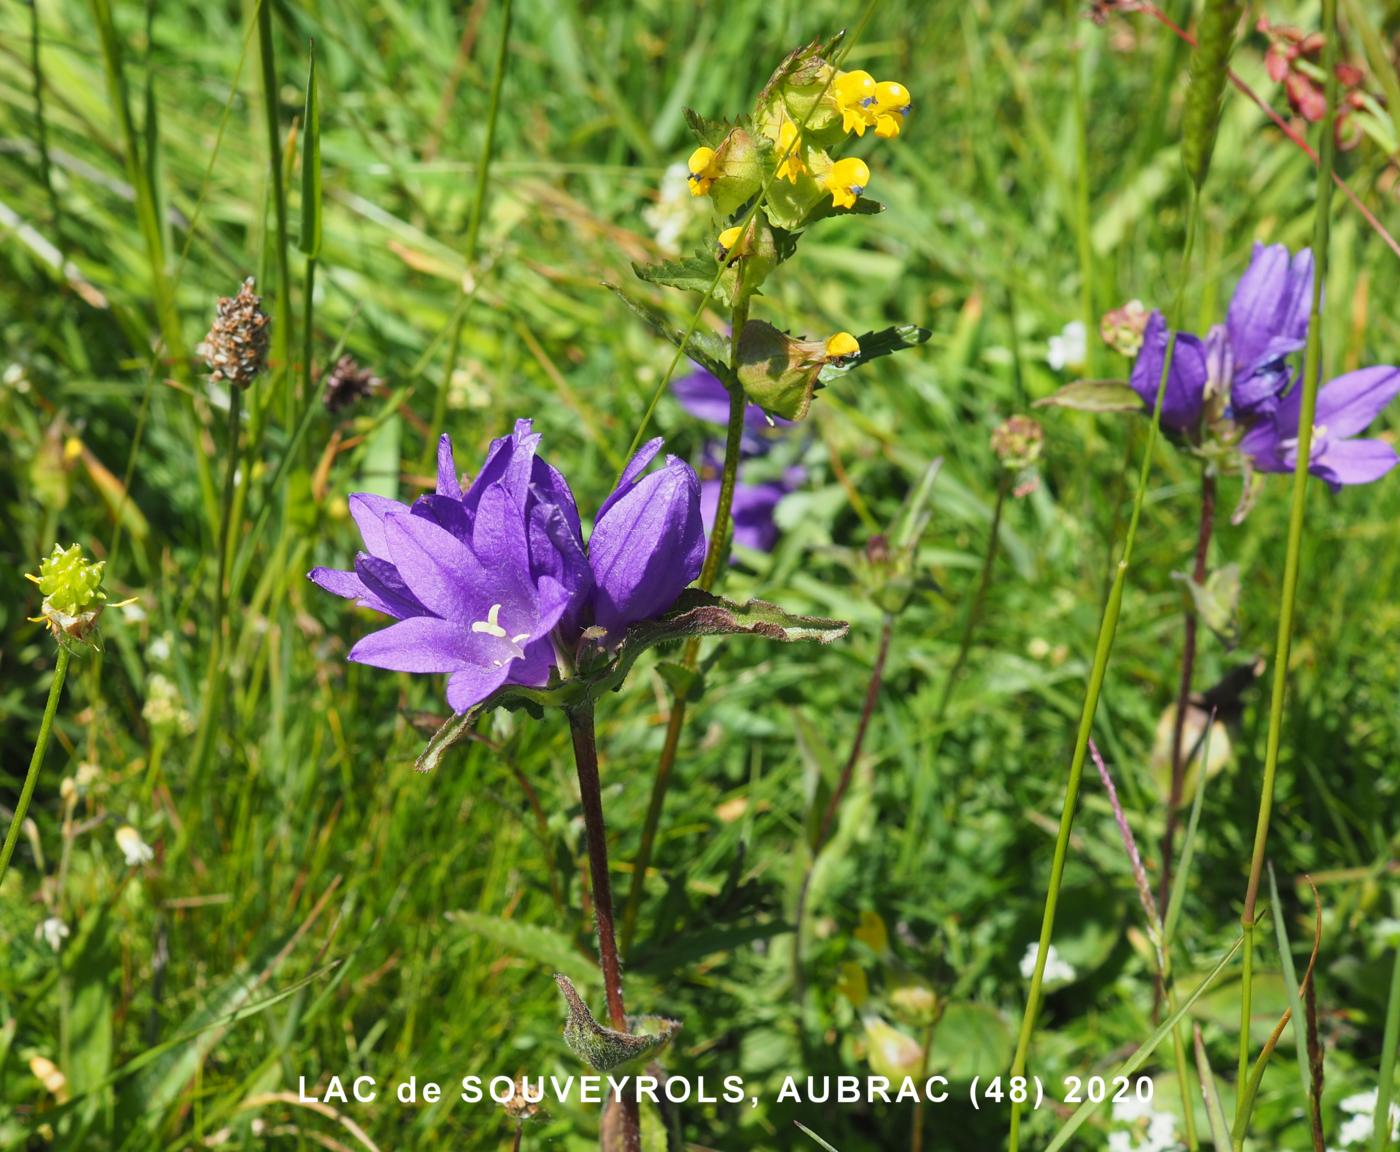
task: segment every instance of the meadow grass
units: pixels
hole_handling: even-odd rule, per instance
[[[460,1076],[581,1071],[559,1037],[565,1013],[549,975],[563,971],[599,1009],[581,804],[563,719],[497,712],[426,778],[411,763],[447,709],[439,685],[345,663],[370,616],[319,594],[304,573],[353,555],[349,492],[410,496],[431,485],[431,446],[447,430],[465,462],[528,415],[589,512],[609,491],[673,354],[601,282],[653,300],[683,329],[693,313],[637,282],[629,265],[661,255],[644,213],[692,144],[681,111],[735,115],[792,47],[859,22],[864,11],[824,1],[696,6],[515,0],[507,43],[501,3],[117,4],[57,1],[0,8],[0,429],[0,570],[0,743],[5,813],[20,793],[55,658],[23,574],[58,541],[106,558],[114,607],[103,618],[104,653],[74,657],[27,831],[0,890],[0,1148],[508,1147],[516,1126],[501,1110],[455,1102]],[[868,1072],[871,1036],[848,989],[859,970],[886,1018],[896,989],[917,980],[938,994],[938,1022],[899,1025],[928,1048],[919,1063],[962,1084],[1008,1071],[1027,990],[1019,962],[1038,933],[1064,785],[1113,555],[1128,522],[1146,422],[1049,409],[1035,490],[1008,498],[988,441],[995,426],[1072,378],[1046,364],[1048,339],[1134,297],[1165,308],[1177,286],[1187,219],[1178,152],[1187,47],[1145,14],[1087,22],[1076,5],[873,5],[845,64],[904,79],[916,101],[906,132],[872,163],[883,215],[815,228],[753,312],[807,336],[917,322],[932,340],[827,388],[773,467],[801,461],[808,480],[782,507],[780,544],[718,575],[723,593],[851,622],[844,643],[799,651],[745,639],[699,650],[705,693],[690,706],[626,960],[627,1007],[683,1021],[666,1066],[684,1076],[742,1074],[760,1104],[688,1106],[685,1135],[698,1148],[803,1148],[797,1120],[841,1150],[909,1146],[912,1109],[778,1104],[783,1075]],[[1312,875],[1323,907],[1316,989],[1330,1144],[1340,1101],[1394,1075],[1400,716],[1400,490],[1394,477],[1335,495],[1309,484],[1268,858],[1278,882],[1252,946],[1254,1053],[1289,1005],[1313,947]],[[1090,778],[1081,794],[1052,941],[1076,978],[1047,988],[1028,1061],[1046,1083],[1115,1069],[1156,1033],[1153,950],[1108,798]],[[1114,649],[1093,729],[1156,887],[1170,773],[1153,743],[1180,679],[1181,583],[1197,543],[1198,463],[1157,441]],[[1214,323],[1257,238],[1302,248],[1313,234],[1316,169],[1247,99],[1228,93],[1183,306],[1188,328]],[[1202,801],[1172,942],[1183,1001],[1236,942],[1266,753],[1267,694],[1251,687]],[[1396,257],[1341,194],[1332,200],[1322,376],[1400,356]],[[670,706],[666,681],[650,657],[597,715],[614,891],[628,891]],[[1239,648],[1202,636],[1196,687],[1273,648],[1289,526],[1288,481],[1273,476],[1242,526],[1228,523],[1241,480],[1223,476],[1212,559],[1242,568]],[[229,392],[210,385],[193,351],[215,307],[251,274],[273,319],[273,359],[230,437]],[[850,557],[891,524],[932,458],[942,457],[914,596],[881,655],[884,613],[855,578]],[[1304,1045],[1287,1033],[1264,1071],[1251,1131],[1257,1148],[1310,1149]],[[1232,958],[1188,1015],[1232,1116],[1241,982]],[[971,1108],[964,1095],[923,1112],[925,1149],[1004,1147],[1008,1106]],[[1344,51],[1395,91],[1384,4],[1343,3]],[[1400,231],[1390,158],[1368,138],[1337,169],[1390,232]],[[344,350],[383,379],[379,394],[336,416],[322,410],[315,383]],[[596,1147],[597,1107],[573,1104],[525,1127],[524,1147]],[[307,1107],[297,1087],[373,1075],[378,1103]],[[884,680],[840,811],[823,829],[879,656]],[[694,461],[706,434],[664,393],[650,425]],[[1264,98],[1287,107],[1263,68],[1264,39],[1247,30],[1233,66]],[[1160,1110],[1181,1112],[1170,1043],[1143,1052]],[[309,41],[315,40],[320,188],[304,178]],[[1073,1110],[1042,1108],[1023,1117],[1021,1147],[1044,1148]],[[443,1103],[399,1106],[385,1089],[410,1075],[445,1084]],[[113,834],[128,823],[156,850],[152,863],[128,868]],[[1093,375],[1124,378],[1129,364],[1089,332]],[[687,250],[713,241],[705,207],[685,201]],[[1114,1125],[1103,1112],[1073,1139],[1098,1148]],[[794,916],[801,908],[805,984],[793,978]],[[66,1077],[55,1093],[32,1070],[39,1056]],[[490,145],[495,60],[509,45]],[[1313,5],[1268,14],[1315,29]],[[71,931],[56,952],[40,930],[53,917]]]

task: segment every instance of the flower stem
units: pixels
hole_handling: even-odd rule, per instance
[[[1116,632],[1137,532],[1151,470],[1165,393],[1175,349],[1176,331],[1184,305],[1186,277],[1200,221],[1200,199],[1193,186],[1180,274],[1174,298],[1171,328],[1139,472],[1131,515],[1102,615],[1067,781],[1048,885],[1036,960],[1011,1070],[1012,1077],[1024,1075],[1041,999],[1044,974],[1065,867],[1078,793],[1096,713]],[[1021,1106],[1012,1102],[1008,1152],[1018,1151]]]
[[[600,961],[611,1028],[626,1034],[628,1030],[621,980],[621,968],[615,933],[605,825],[602,804],[593,709],[590,702],[568,712],[583,811]],[[623,1135],[623,1152],[640,1152],[640,1134],[638,1104],[635,1096],[621,1098],[624,1116]]]
[[[1184,620],[1184,636],[1181,675],[1176,704],[1171,743],[1171,779],[1165,826],[1161,847],[1162,870],[1158,899],[1159,906],[1165,909],[1170,899],[1172,879],[1174,837],[1183,795],[1186,764],[1183,755],[1185,719],[1188,710],[1197,646],[1199,618],[1194,599],[1189,595]],[[1207,559],[1214,523],[1216,481],[1214,473],[1207,467],[1202,472],[1200,517],[1192,580],[1199,586],[1206,578]]]
[[[653,782],[623,916],[622,933],[624,947],[631,948],[647,873],[651,862],[665,798],[678,750],[686,713],[686,700],[678,696],[673,699],[662,749]],[[720,489],[714,523],[698,583],[702,590],[709,591],[717,580],[726,549],[748,400],[735,374],[725,381],[730,394],[730,405]],[[738,335],[747,319],[747,303],[734,308],[733,360],[737,363]],[[699,638],[692,638],[685,646],[681,664],[692,671],[698,664]]]
[[[1326,277],[1335,140],[1332,126],[1337,105],[1336,50],[1336,0],[1323,0],[1324,66],[1327,104],[1317,188],[1312,246],[1315,269],[1303,374],[1301,406],[1279,617],[1275,651],[1263,777],[1253,850],[1241,921],[1244,932],[1239,1049],[1240,1085],[1248,1082],[1250,1045],[1249,1030],[1252,1002],[1253,950],[1257,898],[1265,859],[1280,748],[1305,515],[1308,474],[1320,373],[1322,297]],[[1242,1090],[1232,1133],[1237,1149],[1242,1145],[1249,1119],[1246,1094]]]
[[[232,531],[236,476],[238,470],[242,392],[242,387],[232,387],[229,396],[229,418],[226,472],[221,498],[219,527],[215,565],[215,592],[206,687],[196,741],[192,771],[195,779],[199,779],[212,746],[213,732],[221,706],[225,680],[223,658],[223,626],[226,609],[227,558]]]
[[[26,777],[0,853],[0,884],[2,884],[31,802],[52,730],[70,659],[70,650],[60,645],[47,701]]]

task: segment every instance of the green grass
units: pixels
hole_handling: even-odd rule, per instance
[[[0,6],[0,495],[0,805],[13,807],[40,721],[55,655],[24,573],[59,540],[108,557],[111,598],[139,600],[104,617],[105,654],[74,658],[31,818],[0,895],[0,1147],[81,1149],[365,1147],[412,1149],[508,1147],[514,1125],[495,1106],[455,1102],[462,1075],[577,1073],[552,972],[568,972],[600,1012],[578,792],[563,718],[497,713],[430,778],[411,763],[446,708],[439,683],[345,664],[344,653],[374,622],[303,579],[315,563],[344,565],[357,543],[344,501],[355,490],[410,496],[432,482],[421,463],[440,430],[452,433],[465,468],[519,416],[532,416],[587,514],[605,497],[671,354],[600,283],[615,282],[688,320],[682,298],[644,291],[629,265],[659,254],[643,213],[692,144],[681,111],[737,115],[792,46],[859,21],[861,10],[824,1],[698,6],[517,2],[475,261],[467,257],[502,12],[487,2],[269,4],[277,146],[269,140],[256,6],[112,5],[109,52],[99,32],[107,5],[39,4],[40,121],[27,5]],[[783,1075],[868,1072],[861,1016],[838,987],[845,964],[860,967],[885,1018],[895,986],[917,975],[946,1006],[927,1063],[959,1084],[1007,1070],[1026,988],[1018,963],[1037,933],[1063,788],[1112,547],[1125,528],[1144,422],[1047,410],[1039,487],[1005,504],[995,572],[957,691],[939,707],[985,552],[998,484],[991,429],[1068,379],[1045,364],[1046,341],[1068,322],[1133,299],[1169,303],[1185,227],[1177,144],[1186,49],[1147,17],[1115,17],[1102,30],[1055,5],[985,3],[876,6],[848,62],[907,83],[916,106],[902,139],[868,150],[883,216],[816,227],[755,304],[755,315],[809,336],[919,322],[933,339],[828,388],[773,468],[801,460],[809,481],[784,507],[781,544],[722,575],[721,591],[852,622],[848,640],[821,650],[736,641],[705,652],[705,696],[692,706],[626,973],[628,1008],[681,1019],[667,1070],[693,1077],[741,1074],[760,1104],[689,1106],[685,1134],[698,1148],[813,1148],[795,1120],[840,1150],[909,1146],[910,1106],[826,1108],[776,1102]],[[1311,872],[1325,908],[1318,986],[1332,1144],[1339,1098],[1376,1086],[1392,989],[1400,781],[1400,479],[1309,494],[1290,688],[1269,850],[1283,905],[1255,939],[1255,1052],[1291,998],[1274,939],[1289,940],[1300,973],[1312,947]],[[1046,1082],[1111,1071],[1153,1034],[1153,959],[1108,801],[1091,777],[1082,792],[1054,940],[1079,979],[1048,991],[1029,1064]],[[1181,585],[1195,541],[1197,462],[1160,442],[1095,733],[1151,870],[1164,821],[1152,739],[1179,676]],[[1256,237],[1302,247],[1312,233],[1313,167],[1246,100],[1228,93],[1186,309],[1198,329],[1219,317]],[[279,363],[245,398],[221,716],[202,768],[191,726],[142,715],[163,677],[192,721],[207,697],[228,405],[193,354],[216,304],[252,273],[279,325]],[[1265,692],[1253,689],[1204,803],[1172,958],[1184,998],[1236,941],[1264,754]],[[932,457],[945,458],[918,567],[925,584],[898,622],[870,736],[806,899],[804,998],[792,984],[792,924],[811,839],[854,737],[882,617],[841,556],[892,522]],[[1323,376],[1400,357],[1396,258],[1340,196],[1334,197]],[[650,657],[597,717],[615,891],[626,892],[666,718],[666,688]],[[1240,650],[1203,637],[1197,686],[1273,646],[1287,529],[1288,481],[1275,476],[1242,526],[1227,523],[1241,482],[1225,477],[1213,561],[1243,570]],[[1264,1076],[1252,1131],[1259,1148],[1310,1149],[1294,1039],[1286,1035]],[[1232,1115],[1240,980],[1230,967],[1193,1008],[1227,1116]],[[1007,1106],[971,1110],[963,1091],[927,1112],[926,1149],[985,1149],[1005,1142]],[[297,391],[345,348],[385,380],[383,394],[337,418]],[[1367,139],[1338,168],[1392,233],[1400,229],[1383,153]],[[572,1104],[526,1127],[525,1148],[596,1147],[597,1107]],[[312,38],[316,39],[321,210],[304,213],[301,119]],[[323,1088],[331,1075],[376,1077],[381,1099],[318,1112],[295,1102],[299,1076]],[[692,461],[708,434],[665,396],[653,428]],[[1234,67],[1279,108],[1258,34],[1248,33]],[[444,1083],[446,1102],[398,1105],[391,1085],[411,1075]],[[130,822],[157,851],[152,864],[126,869],[113,832]],[[1179,1107],[1169,1044],[1148,1060],[1162,1110]],[[1043,1149],[1069,1113],[1028,1112],[1021,1146]],[[38,1055],[62,1069],[74,1102],[63,1108],[29,1068]],[[303,223],[318,217],[314,300],[304,297]],[[72,931],[57,956],[34,932],[50,915]],[[702,201],[684,233],[687,249],[712,240]],[[1078,144],[1074,67],[1078,44],[1087,149]],[[1098,347],[1096,372],[1123,377],[1128,363]],[[872,949],[863,913],[887,925],[889,950]],[[1369,29],[1344,54],[1385,57]],[[1312,6],[1269,14],[1315,28]],[[1075,1139],[1104,1146],[1103,1114]]]

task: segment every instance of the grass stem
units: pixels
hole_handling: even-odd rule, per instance
[[[48,745],[71,656],[68,649],[60,644],[48,697],[26,776],[0,854],[0,885],[2,885],[33,796]]]

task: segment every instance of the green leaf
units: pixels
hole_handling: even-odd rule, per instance
[[[1078,380],[1066,385],[1050,396],[1034,402],[1033,407],[1055,406],[1090,412],[1141,412],[1143,408],[1142,398],[1128,385],[1120,381],[1104,381]]]
[[[567,708],[590,702],[620,687],[634,663],[645,651],[659,645],[693,637],[716,635],[749,635],[786,642],[813,641],[827,644],[845,635],[849,625],[840,620],[791,614],[775,605],[757,600],[739,605],[694,588],[684,591],[672,611],[659,618],[632,625],[615,652],[603,653],[604,660],[589,666],[587,657],[598,653],[585,651],[576,676],[539,688],[516,685],[503,686],[471,710],[451,716],[434,735],[415,763],[420,772],[435,770],[447,749],[465,738],[478,717],[493,708],[527,706]]]
[[[657,664],[657,671],[676,699],[692,702],[698,699],[703,692],[704,678],[701,671],[673,661],[662,661]]]
[[[577,984],[591,984],[599,978],[596,967],[590,959],[580,953],[566,935],[552,928],[465,910],[447,912],[447,921],[464,936],[483,938],[507,952],[536,963],[549,970],[561,972]]]
[[[73,989],[68,1018],[68,1049],[72,1055],[65,1068],[73,1094],[82,1095],[96,1091],[107,1079],[111,1071],[113,1052],[114,977],[120,970],[120,957],[115,946],[108,906],[99,903],[85,916],[65,965]]]
[[[322,178],[320,152],[319,107],[316,75],[315,40],[310,43],[310,61],[303,118],[302,137],[301,232],[299,250],[311,260],[319,256],[322,240]]]
[[[928,1054],[928,1069],[945,1075],[954,1082],[965,1083],[978,1076],[986,1077],[1000,1074],[1009,1066],[1014,1044],[1013,1026],[1005,1013],[992,1005],[975,1003],[952,1003],[946,1007],[935,1030],[933,1042]]]
[[[732,305],[738,280],[738,261],[722,269],[713,254],[700,251],[689,257],[648,265],[632,264],[633,271],[642,280],[663,286],[702,293],[711,293],[711,298],[726,306]]]
[[[834,1146],[798,1121],[794,1121],[796,1127],[809,1137],[826,1152],[840,1152]]]
[[[1241,591],[1240,567],[1232,563],[1209,573],[1205,582],[1197,584],[1188,573],[1174,573],[1174,578],[1184,581],[1200,619],[1228,647],[1234,647],[1239,637],[1238,608]]]
[[[1200,1027],[1196,1025],[1194,1029],[1194,1044],[1197,1067],[1205,1103],[1212,1140],[1217,1150],[1224,1150],[1232,1147],[1230,1128],[1226,1118],[1217,1086],[1204,1044]]]
[[[706,329],[698,329],[690,334],[688,339],[658,310],[647,304],[630,297],[614,284],[605,282],[604,286],[613,291],[629,310],[644,321],[656,332],[676,347],[682,348],[687,356],[722,380],[729,376],[728,341],[721,335]]]
[[[702,116],[692,109],[687,107],[683,111],[685,122],[701,145],[717,150],[731,130],[735,127],[737,123],[722,118],[710,119]]]
[[[801,223],[800,228],[804,229],[821,220],[833,217],[852,216],[874,216],[882,213],[887,209],[885,204],[867,196],[860,196],[851,207],[837,207],[828,195],[824,194],[822,200],[807,212]]]
[[[569,1048],[594,1070],[605,1073],[650,1057],[661,1050],[681,1028],[681,1022],[657,1016],[627,1016],[628,1033],[620,1032],[599,1024],[567,976],[556,972],[555,980],[567,1004],[568,1014],[563,1033],[565,1041]]]

